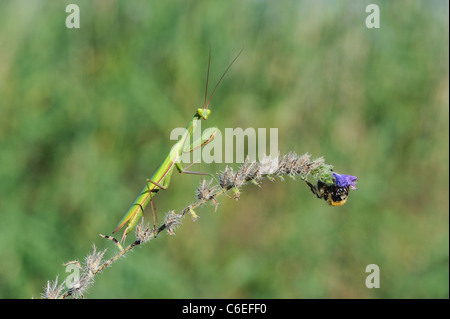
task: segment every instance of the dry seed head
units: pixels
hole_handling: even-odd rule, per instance
[[[44,289],[44,293],[41,294],[41,298],[50,299],[58,299],[61,295],[62,290],[64,286],[64,282],[58,286],[58,277],[56,277],[55,281],[52,282],[48,281],[46,286]]]
[[[142,243],[144,243],[155,237],[154,236],[153,229],[150,229],[149,225],[148,224],[144,226],[143,219],[139,225],[137,225],[135,232],[136,238]]]
[[[270,175],[276,172],[279,166],[279,163],[278,156],[276,157],[265,156],[261,159],[260,163],[259,172],[258,172],[260,176],[263,175]]]
[[[97,246],[93,245],[93,250],[91,254],[86,257],[85,262],[85,268],[88,273],[93,273],[97,271],[102,262],[104,254],[106,253],[106,249],[100,252],[96,252],[96,247]]]
[[[302,156],[301,156],[298,161],[298,167],[296,167],[296,171],[298,175],[299,173],[302,177],[306,177],[315,167],[317,167],[316,160],[312,162],[310,160],[310,154],[306,154]]]
[[[306,179],[307,175],[311,174],[314,169],[316,169],[322,165],[324,161],[322,157],[311,161],[310,154],[307,153],[301,156],[298,155],[294,152],[290,152],[283,156],[280,161],[276,173],[277,176],[285,175],[289,175],[290,177],[294,177],[299,174],[302,179]]]
[[[217,190],[217,186],[210,187],[210,186],[213,181],[213,179],[211,179],[208,183],[203,179],[201,184],[199,188],[197,190],[197,196],[198,200],[205,202],[211,200],[213,200],[215,196],[215,191]]]
[[[165,223],[167,230],[167,232],[171,235],[175,234],[174,233],[174,231],[180,224],[181,226],[183,214],[176,214],[174,210],[168,212],[165,218]]]
[[[283,156],[279,163],[278,170],[276,171],[276,175],[280,176],[281,175],[286,175],[284,174],[290,175],[295,174],[295,165],[298,158],[297,154],[294,152],[289,152],[289,153]]]
[[[224,171],[219,175],[219,179],[220,185],[221,187],[227,190],[233,187],[234,185],[235,173],[234,173],[232,168],[228,166],[226,166]]]
[[[238,188],[245,184],[246,180],[246,169],[245,164],[247,163],[244,163],[235,174],[233,182],[233,186],[236,188]]]
[[[247,157],[245,161],[241,166],[237,174],[239,178],[245,181],[244,183],[255,179],[259,179],[261,178],[260,169],[260,163],[254,161],[250,163],[249,162],[249,157]]]
[[[73,298],[84,298],[84,294],[87,290],[94,282],[94,274],[84,273],[72,284],[72,287],[68,289],[70,293]]]

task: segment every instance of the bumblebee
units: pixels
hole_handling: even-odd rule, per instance
[[[326,185],[323,181],[318,180],[316,187],[307,181],[306,182],[310,188],[313,193],[318,198],[323,198],[329,205],[334,206],[339,206],[343,205],[347,202],[349,191],[350,186],[341,186],[337,183],[330,185]]]

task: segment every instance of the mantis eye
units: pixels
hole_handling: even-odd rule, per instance
[[[211,110],[210,109],[206,109],[201,108],[197,109],[197,114],[203,118],[205,120],[207,120],[211,112]]]

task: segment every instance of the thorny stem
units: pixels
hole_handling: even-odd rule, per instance
[[[310,161],[310,154],[305,154],[299,157],[295,152],[291,152],[279,159],[266,157],[259,162],[250,162],[246,160],[236,172],[227,166],[224,171],[219,173],[219,185],[211,186],[213,179],[209,182],[203,181],[197,191],[197,198],[195,202],[189,205],[177,214],[173,211],[168,212],[162,225],[157,229],[150,229],[148,225],[144,226],[143,221],[136,228],[136,240],[124,248],[113,236],[99,235],[104,238],[113,241],[119,250],[113,257],[101,263],[106,250],[97,253],[95,245],[92,253],[87,256],[83,268],[78,261],[73,261],[63,265],[76,264],[83,274],[63,294],[62,292],[66,287],[64,282],[58,286],[58,278],[52,282],[48,281],[43,293],[42,298],[55,298],[64,299],[70,297],[84,297],[83,293],[94,283],[94,277],[136,247],[156,237],[165,229],[170,234],[174,234],[174,229],[181,224],[183,217],[190,213],[195,222],[197,215],[194,210],[208,202],[212,201],[216,210],[218,205],[216,198],[225,194],[230,190],[234,190],[234,198],[238,201],[240,194],[239,189],[249,182],[260,186],[260,181],[265,178],[274,181],[276,177],[283,179],[284,174],[292,177],[299,176],[302,180],[306,181],[309,175],[326,183],[331,183],[332,166],[324,163],[323,157]]]

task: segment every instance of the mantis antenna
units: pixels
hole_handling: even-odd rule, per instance
[[[209,55],[208,64],[206,80],[205,98],[204,103],[204,108],[206,107],[207,95],[208,89],[209,75],[210,69],[211,53],[211,47],[209,44]]]
[[[209,99],[207,104],[204,107],[204,109],[208,109],[209,106],[212,98],[215,92],[221,81],[224,77],[233,64],[237,59],[240,55],[242,53],[243,49],[240,50],[240,51],[233,60],[222,75],[215,87]],[[209,76],[209,62],[208,65],[208,74],[207,79]],[[206,91],[205,93],[205,103],[206,101]]]

